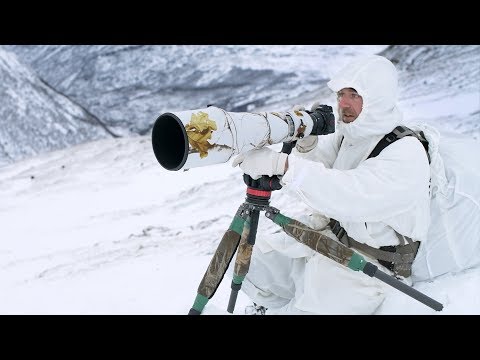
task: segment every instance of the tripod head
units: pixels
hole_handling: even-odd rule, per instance
[[[276,176],[269,177],[267,176],[263,176],[258,179],[253,179],[248,175],[244,173],[243,178],[246,185],[250,188],[263,191],[269,192],[282,189],[282,185],[280,183],[280,178]]]
[[[277,176],[267,177],[269,176],[263,176],[256,180],[252,179],[248,174],[244,174],[243,178],[246,185],[251,188],[262,191],[272,191],[279,190],[283,187],[280,183],[280,178]],[[296,140],[291,142],[284,142],[282,147],[281,152],[288,154],[290,154],[292,150],[296,144]]]

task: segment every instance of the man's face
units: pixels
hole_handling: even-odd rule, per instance
[[[345,123],[350,123],[354,121],[358,117],[362,110],[363,104],[363,98],[359,95],[355,89],[351,88],[344,88],[337,92],[338,110],[340,119]]]

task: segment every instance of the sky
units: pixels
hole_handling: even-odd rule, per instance
[[[177,315],[187,314],[195,299],[198,286],[219,243],[239,206],[244,202],[246,189],[240,169],[231,167],[231,162],[181,171],[167,171],[159,165],[153,154],[150,135],[126,138],[104,139],[40,155],[0,168],[0,314],[144,314]],[[439,313],[393,288],[387,293],[386,300],[375,313],[379,315],[394,314],[447,315],[456,314],[480,314],[480,266],[454,274],[446,274],[431,281],[414,283],[414,288],[443,304],[445,309]],[[449,104],[421,99],[422,120],[430,121],[447,109],[472,107],[472,97],[459,96],[449,99]],[[206,306],[202,315],[230,315],[226,310],[230,293],[230,278],[225,277],[216,293]],[[288,196],[280,190],[272,194],[272,205],[295,218],[308,208],[291,208]],[[243,315],[250,300],[240,291],[233,315]],[[258,236],[264,236],[273,231],[275,225],[261,214]],[[451,131],[451,122],[436,124]],[[407,114],[413,103],[403,102]],[[278,151],[282,144],[276,144],[271,148]]]

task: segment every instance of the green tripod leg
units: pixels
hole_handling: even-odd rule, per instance
[[[249,270],[253,248],[255,241],[259,217],[259,211],[257,208],[252,210],[247,210],[247,214],[249,214],[245,222],[244,230],[241,237],[234,268],[231,286],[231,292],[227,310],[229,313],[233,313],[238,293],[241,288],[244,279]]]
[[[296,220],[287,217],[281,214],[278,209],[271,207],[266,212],[265,216],[282,227],[285,233],[319,253],[355,271],[361,271],[371,277],[374,277],[397,289],[437,311],[444,309],[442,304],[411,287],[382,271],[375,265],[365,260],[362,256],[343,244],[317,231]]]
[[[212,298],[219,286],[238,247],[245,223],[245,220],[239,216],[243,210],[243,205],[241,205],[230,226],[224,235],[216,251],[213,256],[207,269],[198,288],[197,295],[193,305],[188,314],[189,315],[200,315],[207,303]]]

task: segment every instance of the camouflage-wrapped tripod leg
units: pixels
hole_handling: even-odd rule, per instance
[[[227,308],[228,313],[233,313],[238,293],[241,288],[244,279],[249,270],[254,243],[248,241],[251,230],[255,231],[255,229],[251,229],[252,216],[256,217],[258,223],[258,211],[251,216],[249,216],[245,219],[243,231],[241,237],[235,262],[231,286],[232,290]]]
[[[279,213],[278,209],[270,207],[265,216],[282,227],[284,231],[298,241],[306,245],[315,251],[355,271],[361,271],[367,275],[378,279],[397,289],[437,311],[444,309],[442,304],[411,287],[399,281],[395,278],[379,270],[377,266],[367,261],[360,255],[341,243],[315,230],[296,220],[287,217]]]
[[[319,231],[311,228],[304,224],[296,220],[287,217],[279,213],[277,209],[271,208],[274,210],[265,212],[267,217],[283,228],[283,231],[301,243],[306,245],[315,251],[335,261],[356,271],[362,270],[366,262],[363,257],[341,243],[323,234]]]
[[[239,245],[241,237],[246,222],[247,221],[238,215],[244,207],[240,207],[229,228],[224,235],[215,253],[214,254],[198,288],[197,295],[193,305],[188,315],[200,314],[207,303],[213,296],[221,282],[236,251]]]

